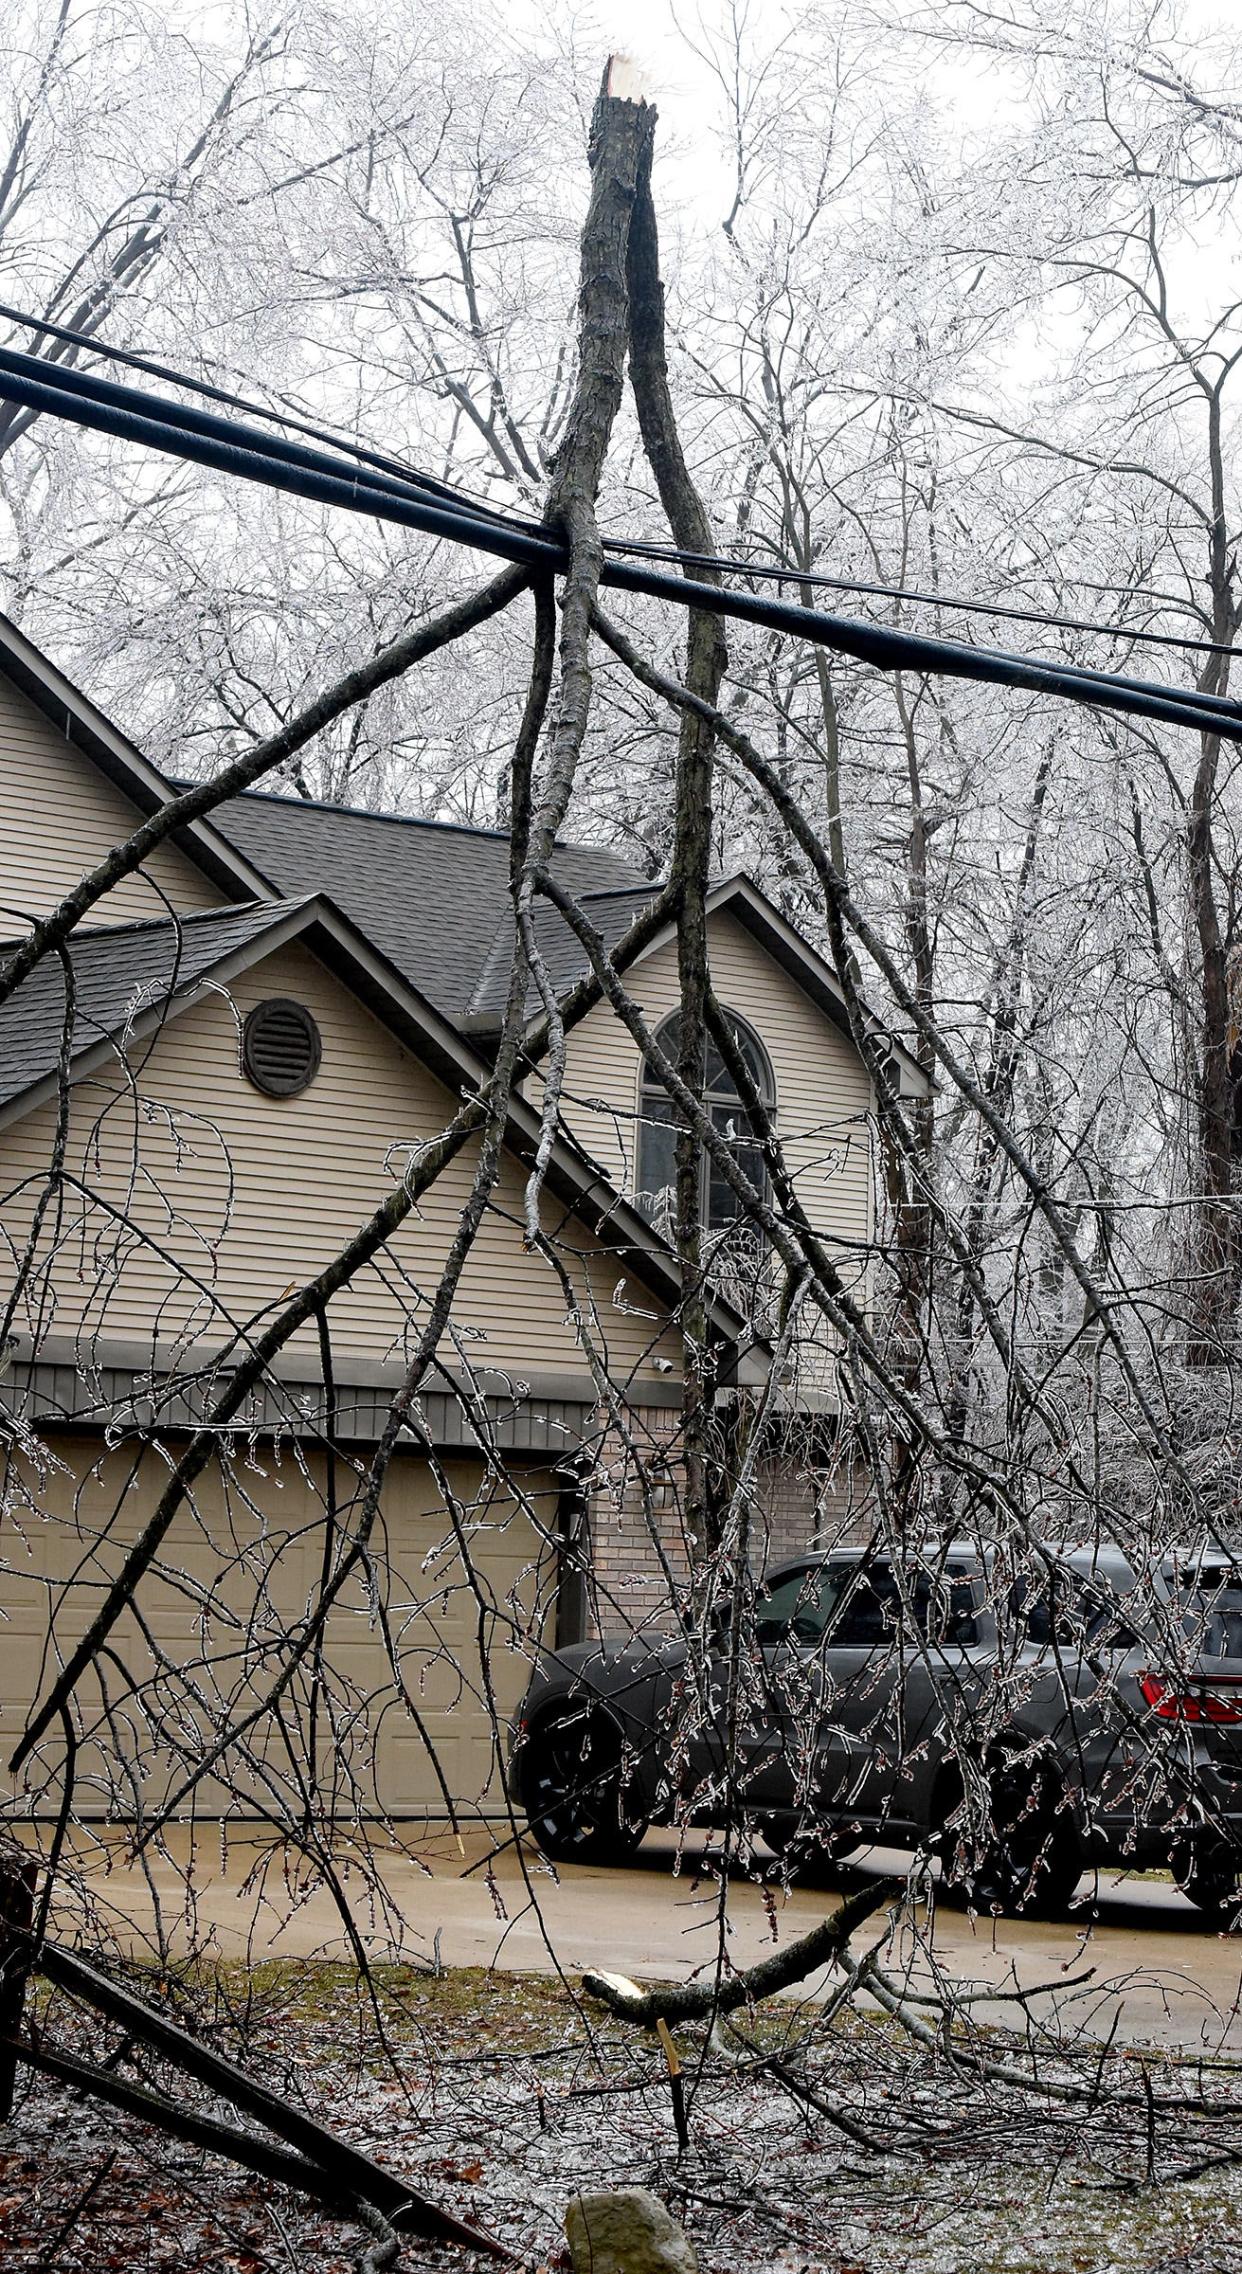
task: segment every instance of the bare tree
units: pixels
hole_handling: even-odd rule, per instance
[[[1040,1748],[1014,1742],[1039,1683],[1075,1702],[1100,1696],[1127,1620],[1151,1634],[1175,1696],[1202,1679],[1211,1589],[1181,1584],[1205,1538],[1227,1565],[1228,1431],[1200,1429],[1183,1356],[1229,1353],[1232,865],[1226,737],[1207,734],[1188,770],[1174,734],[839,659],[809,661],[795,630],[738,632],[700,604],[670,618],[650,602],[610,604],[605,535],[652,533],[656,500],[683,565],[725,581],[773,571],[804,606],[850,576],[903,627],[917,604],[941,627],[954,599],[1022,598],[1057,653],[1073,627],[1057,619],[1076,567],[1106,566],[1122,646],[1170,608],[1198,608],[1213,651],[1199,664],[1202,691],[1227,688],[1235,568],[1227,497],[1227,353],[1211,328],[1183,332],[1167,313],[1165,215],[1138,233],[1126,201],[1150,193],[1151,154],[1117,156],[1057,254],[1096,322],[1138,309],[1163,413],[1141,458],[1133,438],[1149,420],[1127,385],[1131,333],[1112,334],[1106,405],[1124,452],[1074,433],[1067,382],[1055,433],[961,400],[1028,286],[979,219],[995,220],[1003,187],[1029,217],[1040,186],[1035,160],[932,192],[911,119],[882,202],[880,152],[858,121],[844,42],[833,109],[796,207],[780,149],[785,29],[757,63],[739,10],[725,72],[738,191],[728,214],[719,302],[697,336],[686,311],[669,325],[654,221],[652,110],[605,78],[591,121],[575,346],[536,382],[531,334],[503,333],[493,219],[522,212],[522,116],[533,74],[507,79],[493,172],[485,102],[460,141],[450,85],[421,171],[418,272],[395,237],[395,171],[369,146],[342,153],[353,252],[388,329],[367,381],[420,376],[433,395],[441,471],[484,465],[495,489],[539,503],[564,572],[510,570],[423,609],[441,570],[431,549],[404,554],[394,614],[377,598],[395,537],[342,568],[367,637],[339,634],[307,700],[305,646],[280,684],[255,669],[255,628],[205,643],[236,750],[213,770],[211,720],[195,719],[176,770],[197,777],[119,844],[5,955],[0,1007],[55,983],[64,1009],[42,1154],[15,1165],[6,1196],[6,1335],[20,1331],[35,1356],[75,1312],[76,1367],[97,1401],[127,1277],[158,1289],[177,1401],[108,1445],[58,1500],[67,1469],[56,1428],[9,1410],[5,1515],[14,1586],[27,1533],[81,1542],[65,1588],[49,1584],[32,1712],[13,1756],[12,1826],[50,1827],[34,1900],[21,1868],[7,1872],[6,2051],[29,2068],[323,2201],[365,2229],[362,2264],[394,2263],[405,2234],[489,2244],[153,2009],[98,1961],[107,1938],[75,1842],[91,1840],[89,1801],[122,1818],[140,1857],[170,1857],[173,1824],[242,1810],[261,1825],[267,1889],[327,1889],[365,1981],[358,1888],[403,1944],[385,1887],[384,1847],[414,1844],[383,1805],[381,1727],[391,1720],[429,1757],[451,1823],[460,1797],[426,1722],[422,1686],[435,1674],[472,1697],[496,1753],[505,1741],[500,1670],[543,1653],[550,1558],[574,1565],[594,1631],[648,1649],[605,1567],[544,1503],[471,1332],[462,1290],[496,1226],[569,1323],[600,1431],[577,1452],[575,1487],[599,1518],[624,1495],[640,1509],[661,1617],[681,1653],[675,1705],[658,1729],[601,1746],[588,1714],[568,1795],[589,1830],[641,1835],[631,1813],[643,1743],[660,1748],[664,1813],[681,1835],[707,1812],[723,1835],[712,1961],[696,1984],[649,1992],[596,1980],[589,1993],[623,2023],[698,2026],[702,2091],[740,2069],[866,2154],[978,2152],[980,2083],[1011,2125],[1092,2127],[1117,2171],[1149,2183],[1176,2127],[1197,2151],[1237,2158],[1237,2112],[1201,2075],[1138,2082],[1109,2048],[1066,2032],[1049,2049],[1017,1996],[1016,2030],[999,2045],[936,1969],[918,1986],[898,1943],[936,1871],[987,1909],[1067,1874],[1071,1807],[1092,1813],[1095,1788],[1060,1789]],[[107,896],[191,824],[247,785],[310,785],[320,738],[334,734],[325,786],[355,788],[368,735],[412,717],[432,669],[450,737],[468,651],[505,750],[509,957],[492,1059],[461,1062],[438,1123],[374,1181],[296,1285],[235,1292],[221,1267],[240,1174],[222,1120],[189,1112],[159,1088],[171,991],[138,1008],[119,1041],[114,1082],[82,1123],[70,1079],[83,943]],[[806,1847],[841,1843],[863,1811],[851,1788],[824,1809],[822,1749],[836,1710],[823,1652],[781,1653],[764,1630],[768,1465],[815,1444],[801,1390],[834,1374],[857,1461],[860,1589],[883,1568],[891,1591],[862,1751],[913,1772],[926,1736],[905,1713],[907,1673],[939,1681],[950,1736],[935,1826],[903,1885],[876,1882],[763,1968],[735,1970],[728,1949],[728,1873],[787,1876]],[[832,960],[851,1040],[872,1084],[879,1179],[865,1255],[822,1231],[794,1164],[798,1103],[765,1102],[716,996],[706,898],[719,845],[751,851]],[[624,1304],[563,1198],[566,1148],[580,1164],[571,1038],[606,1005],[677,1131],[671,1243],[653,1250],[660,1305]],[[611,810],[597,762],[626,719],[639,766],[655,751],[668,812],[629,807],[667,872],[635,920],[607,935],[553,849],[567,817]],[[1117,1772],[1135,1808],[1161,1809],[1182,1878],[1204,1894],[1219,1827],[1154,1705],[1127,1723]],[[922,237],[832,359],[827,337],[848,299],[854,256],[812,305],[807,273],[833,220],[870,209],[870,250],[917,213]],[[397,1373],[362,1434],[339,1369],[350,1303],[381,1286]],[[1182,1188],[1139,1196],[1152,1122],[1104,1110],[1110,1082],[1140,1077],[1162,1134],[1183,1127],[1192,1041],[1194,1159]],[[415,1578],[387,1534],[388,1504],[403,1447],[432,1479],[442,1534]],[[975,1550],[970,1582],[996,1646],[981,1678],[943,1674],[954,1613],[950,1542]],[[1050,1539],[1116,1551],[1134,1576],[1132,1598],[1060,1604]],[[750,1389],[714,1374],[722,1302],[741,1288],[771,1356]],[[670,1433],[656,1442],[634,1390],[635,1353],[680,1342],[684,1394]],[[833,1968],[829,1998],[774,2052],[746,2011],[774,1991]],[[757,1805],[743,1738],[774,1710],[795,1795],[782,1820]],[[680,1020],[674,1043],[629,974],[652,940],[676,926]],[[924,305],[906,334],[912,268],[932,249],[972,281],[940,333]],[[32,1968],[103,2020],[17,2035],[21,1985]],[[195,1644],[180,1662],[151,1607],[162,1589],[189,1603]],[[503,1588],[480,1552],[489,1520],[530,1542]],[[53,1903],[71,1885],[85,1901],[84,1956],[49,1935]],[[892,1076],[892,1023],[940,1094],[905,1100]],[[1189,108],[1225,174],[1230,121],[1205,122],[1180,79],[1151,100]],[[177,2074],[263,2124],[272,2140],[189,2105]],[[728,1129],[711,1113],[708,1047],[729,1071],[741,1114]],[[728,1238],[704,1230],[703,1165],[736,1206]],[[313,1344],[319,1400],[308,1410],[289,1392],[289,1355]],[[539,1887],[512,1797],[506,1836],[537,1912]],[[471,1465],[448,1461],[428,1401],[443,1398]],[[1182,834],[1152,848],[1153,777]],[[175,1165],[188,1149],[208,1163],[192,1208]],[[848,2002],[859,2026],[851,2074],[832,2020]],[[136,2048],[160,2061],[160,2088],[123,2073]],[[452,1596],[467,1642],[425,1629]],[[1183,558],[1185,526],[1209,548],[1206,583]],[[347,1631],[364,1620],[375,1655],[360,1676]],[[403,1235],[443,1202],[440,1244]],[[1050,1663],[1027,1643],[1033,1604],[1049,1627]],[[542,341],[560,334],[564,298],[549,289]],[[896,2026],[868,2043],[864,1995]],[[1235,1917],[1239,1884],[1214,1882],[1221,1916]],[[44,429],[13,432],[12,467]]]

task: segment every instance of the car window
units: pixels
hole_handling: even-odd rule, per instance
[[[944,1577],[926,1587],[926,1603],[919,1620],[931,1642],[954,1647],[969,1647],[978,1644],[979,1636],[975,1583],[969,1575],[951,1567]],[[916,1597],[916,1616],[921,1607]]]
[[[973,1583],[968,1575],[951,1570],[942,1576],[921,1568],[905,1576],[906,1597],[918,1635],[939,1646],[965,1647],[978,1642],[978,1630]],[[846,1597],[828,1638],[833,1647],[874,1647],[887,1642],[898,1632],[902,1617],[901,1591],[896,1573],[888,1562],[877,1562],[860,1573]]]
[[[1062,1566],[1035,1576],[1023,1574],[1011,1588],[1010,1609],[1030,1645],[1040,1648],[1054,1645],[1059,1649],[1130,1649],[1138,1639],[1115,1590],[1102,1578]]]
[[[827,1641],[832,1648],[874,1648],[889,1643],[898,1631],[901,1617],[901,1598],[895,1573],[886,1559],[862,1566],[855,1562],[808,1566],[785,1575],[756,1599],[756,1636],[761,1646],[771,1647],[789,1639],[808,1646]],[[918,1632],[940,1646],[965,1647],[978,1641],[974,1585],[968,1574],[951,1570],[942,1576],[920,1569],[907,1582]]]
[[[762,1647],[771,1647],[790,1639],[807,1644],[821,1640],[853,1565],[809,1565],[787,1574],[757,1595],[755,1606],[756,1639]]]
[[[1187,1592],[1183,1614],[1183,1628],[1201,1655],[1207,1657],[1242,1658],[1242,1588],[1222,1587],[1214,1590],[1191,1590]]]
[[[896,1578],[890,1566],[878,1563],[863,1569],[857,1569],[838,1614],[833,1620],[829,1639],[833,1648],[873,1647],[889,1641],[896,1631],[900,1620],[901,1606]]]

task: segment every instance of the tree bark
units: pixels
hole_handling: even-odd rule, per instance
[[[37,1863],[24,1850],[7,1840],[0,1841],[0,2042],[15,2037],[21,2026],[29,1964],[26,1938],[32,1922]],[[15,2081],[15,2056],[6,2041],[0,2043],[0,2122],[7,2121],[12,2111]]]
[[[905,1892],[905,1881],[882,1877],[847,1898],[838,1910],[794,1942],[750,1968],[721,1981],[657,1987],[639,1993],[631,1983],[605,1973],[586,1973],[582,1988],[620,2018],[644,2026],[726,2014],[779,1993],[839,1958],[857,1927],[885,1903],[894,1901]]]
[[[648,134],[643,146],[628,253],[630,373],[643,441],[675,543],[688,554],[710,555],[715,549],[713,528],[684,457],[668,381],[664,290],[660,276],[658,231],[651,185],[653,138]],[[713,1460],[712,1417],[715,1385],[707,1332],[701,1144],[693,1130],[682,1124],[676,1141],[675,1234],[680,1263],[683,1370],[682,1440],[687,1531],[693,1549],[701,1558],[716,1544],[718,1514],[728,1497],[719,1461]],[[703,1100],[709,972],[706,902],[711,864],[714,730],[703,716],[685,710],[679,724],[671,880],[677,890],[680,1023],[677,1069],[681,1080],[697,1101]],[[688,621],[686,687],[715,706],[727,663],[727,651],[719,617],[696,608]],[[687,567],[686,573],[707,584],[720,585],[718,570]]]
[[[628,250],[639,168],[655,127],[652,107],[615,97],[609,92],[613,66],[610,58],[593,114],[588,151],[592,188],[582,238],[579,302],[579,371],[574,400],[555,462],[544,521],[565,536],[569,554],[562,600],[559,706],[548,778],[561,803],[552,820],[557,827],[569,795],[589,716],[592,686],[589,657],[591,612],[596,602],[604,559],[595,510],[607,449],[623,393],[628,316]]]

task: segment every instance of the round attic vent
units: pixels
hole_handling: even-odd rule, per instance
[[[246,1017],[242,1033],[242,1064],[245,1074],[257,1089],[272,1097],[292,1097],[306,1088],[313,1079],[321,1063],[321,1038],[316,1022],[304,1006],[290,999],[272,998],[257,1005]]]

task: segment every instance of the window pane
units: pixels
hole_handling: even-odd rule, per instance
[[[762,1054],[753,1036],[735,1014],[724,1012],[724,1017],[735,1046],[747,1069],[761,1100],[769,1101],[770,1085]],[[738,1092],[717,1048],[709,1039],[706,1056],[706,1088],[716,1096],[725,1095],[737,1098]]]
[[[671,1194],[674,1186],[676,1135],[674,1109],[663,1088],[648,1075],[644,1075],[637,1180],[638,1201],[648,1215],[658,1216],[658,1196]],[[729,1145],[741,1170],[766,1199],[767,1189],[766,1166],[745,1109],[716,1048],[708,1042],[705,1060],[705,1085],[714,1127]],[[742,1208],[727,1178],[712,1161],[704,1161],[702,1175],[704,1225],[710,1230],[721,1231],[737,1222]],[[732,1035],[763,1101],[772,1106],[770,1079],[762,1051],[742,1021],[726,1011]],[[680,1013],[673,1013],[658,1029],[658,1040],[665,1054],[675,1058],[680,1034]]]
[[[979,1634],[974,1584],[971,1578],[958,1575],[951,1571],[934,1586],[929,1578],[916,1581],[915,1608],[917,1621],[930,1641],[936,1645],[966,1648],[978,1644]]]
[[[1212,1612],[1203,1635],[1201,1646],[1203,1656],[1237,1659],[1242,1656],[1242,1613],[1234,1597],[1219,1604]]]
[[[810,1566],[788,1574],[757,1596],[755,1605],[756,1639],[763,1647],[774,1647],[787,1640],[805,1643],[817,1643],[822,1637],[852,1565]]]
[[[763,1052],[756,1039],[742,1020],[736,1014],[725,1010],[723,1015],[737,1050],[744,1062],[757,1091],[766,1104],[773,1102],[769,1072]],[[737,1089],[716,1045],[709,1037],[706,1042],[704,1082],[705,1090],[715,1097],[737,1098]],[[657,1040],[665,1056],[675,1062],[680,1044],[680,1013],[674,1013],[658,1029]],[[657,1088],[649,1074],[644,1083]]]
[[[833,1647],[891,1647],[903,1629],[906,1645],[915,1646],[920,1638],[937,1647],[968,1647],[979,1641],[973,1580],[958,1571],[939,1576],[922,1567],[905,1572],[906,1609],[897,1575],[890,1563],[879,1559],[860,1572],[843,1607],[840,1620],[828,1639]]]
[[[677,1132],[672,1101],[657,1094],[644,1096],[642,1125],[640,1130],[638,1172],[638,1199],[646,1214],[655,1215],[661,1196],[672,1194],[675,1175],[675,1156]]]
[[[913,1631],[903,1609],[897,1576],[888,1560],[878,1559],[865,1565],[845,1561],[810,1567],[787,1575],[757,1598],[758,1640],[765,1645],[789,1639],[810,1645],[827,1640],[828,1647],[892,1651],[904,1624],[906,1646],[914,1648],[922,1637],[934,1647],[967,1647],[978,1642],[974,1581],[954,1570],[941,1577],[921,1568],[905,1574]]]
[[[1075,1650],[1086,1646],[1126,1650],[1136,1640],[1122,1613],[1119,1599],[1108,1583],[1070,1569],[1057,1569],[1050,1573],[1021,1576],[1012,1584],[1010,1610],[1024,1624],[1027,1642],[1036,1647]]]
[[[739,1101],[730,1105],[712,1104],[711,1115],[713,1125],[726,1142],[738,1166],[762,1195],[766,1197],[766,1171],[761,1149],[754,1141]],[[713,1161],[708,1163],[706,1221],[709,1229],[718,1230],[734,1223],[741,1213],[742,1204],[725,1177]]]
[[[1184,1590],[1185,1605],[1182,1622],[1185,1633],[1203,1657],[1242,1658],[1242,1590],[1235,1584],[1226,1584],[1188,1588]]]

